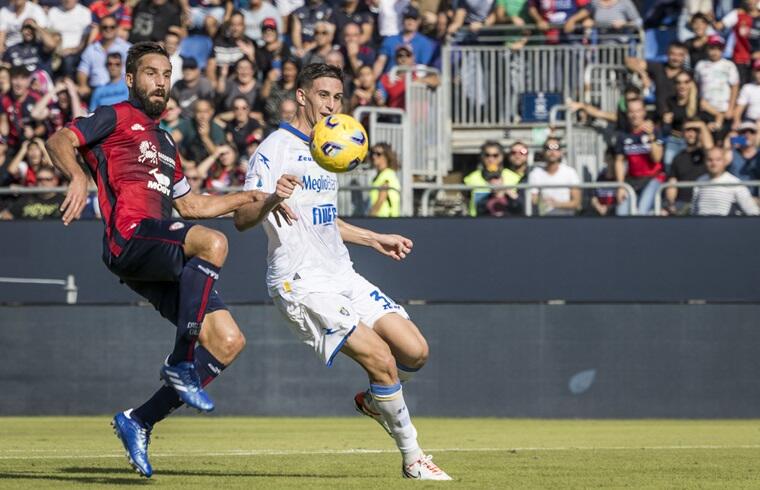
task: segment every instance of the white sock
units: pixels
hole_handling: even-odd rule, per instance
[[[397,371],[400,382],[403,384],[411,380],[419,369],[416,369],[408,367],[397,362]]]
[[[417,433],[411,421],[409,413],[403,397],[401,383],[390,386],[371,384],[370,390],[377,410],[391,429],[392,435],[402,455],[406,465],[413,463],[423,455],[416,438]]]

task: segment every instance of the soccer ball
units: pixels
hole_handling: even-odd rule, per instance
[[[362,124],[351,116],[344,114],[336,114],[325,117],[314,126],[310,143],[310,151],[313,158],[321,167],[330,172],[338,173],[347,172],[357,167],[365,158],[368,151],[368,137]]]

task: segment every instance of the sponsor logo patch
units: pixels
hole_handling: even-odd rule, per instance
[[[138,123],[136,123],[132,125],[130,129],[133,131],[145,131],[145,128],[140,124]]]
[[[176,222],[172,224],[171,224],[169,228],[170,231],[176,231],[181,229],[185,227],[184,223],[180,222]]]

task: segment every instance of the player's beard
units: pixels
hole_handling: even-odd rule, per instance
[[[134,87],[134,96],[141,104],[145,113],[152,119],[158,119],[163,113],[165,111],[169,96],[169,92],[164,89],[156,89],[151,94],[137,86]],[[162,98],[160,102],[155,102],[150,99],[151,96],[161,96]]]

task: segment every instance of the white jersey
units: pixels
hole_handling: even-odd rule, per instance
[[[309,137],[287,123],[282,123],[279,129],[267,137],[260,145],[250,161],[245,183],[245,189],[274,193],[278,179],[285,174],[296,176],[304,186],[297,187],[291,197],[285,202],[299,218],[290,225],[277,226],[271,213],[263,223],[268,239],[268,257],[267,286],[272,297],[288,292],[293,281],[298,280],[299,284],[315,286],[332,283],[337,278],[354,272],[348,251],[341,238],[337,224],[337,203],[338,181],[335,174],[325,170],[314,162],[309,151]]]

